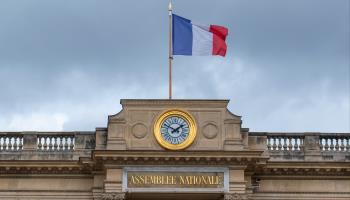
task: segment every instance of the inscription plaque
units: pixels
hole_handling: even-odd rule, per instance
[[[217,168],[187,168],[181,167],[177,168],[175,167],[165,168],[161,167],[151,168],[152,167],[143,169],[137,168],[128,168],[124,170],[123,185],[124,191],[141,192],[150,192],[154,191],[163,192],[169,191],[184,192],[220,192],[227,191],[228,180],[227,175],[227,169]]]
[[[166,188],[223,188],[224,174],[223,172],[179,172],[143,172],[135,171],[133,172],[129,172],[127,177],[128,181],[128,188],[147,188],[151,187]]]

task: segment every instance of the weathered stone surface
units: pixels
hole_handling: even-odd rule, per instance
[[[93,132],[0,132],[0,199],[129,199],[156,199],[160,193],[155,192],[135,195],[125,193],[123,169],[127,167],[144,166],[148,168],[188,167],[197,168],[199,173],[205,168],[225,168],[228,172],[227,179],[228,189],[219,193],[172,193],[160,196],[170,199],[212,199],[261,199],[350,199],[350,133],[285,133],[251,132],[246,128],[241,127],[241,117],[233,114],[227,109],[228,100],[121,100],[123,108],[117,115],[108,116],[108,125],[104,128],[98,128]],[[198,127],[197,137],[189,148],[178,151],[166,150],[159,145],[153,136],[153,125],[157,117],[166,110],[175,108],[186,110],[193,116]]]

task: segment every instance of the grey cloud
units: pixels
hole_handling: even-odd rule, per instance
[[[34,121],[52,115],[59,116],[51,120],[63,119],[55,128],[60,127],[64,130],[90,130],[97,126],[105,126],[107,115],[119,112],[119,98],[167,98],[167,52],[168,32],[167,1],[160,0],[142,1],[99,1],[95,0],[55,1],[34,0],[20,2],[10,1],[0,1],[0,129],[13,129],[27,117]],[[350,131],[349,87],[349,0],[332,0],[289,1],[285,0],[245,1],[199,1],[176,0],[173,5],[176,13],[198,22],[224,25],[229,28],[228,44],[229,48],[227,57],[176,57],[174,61],[174,97],[179,98],[231,98],[230,109],[243,116],[244,126],[256,130],[279,130]]]

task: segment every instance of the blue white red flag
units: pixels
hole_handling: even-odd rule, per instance
[[[225,27],[216,25],[200,25],[193,22],[192,21],[174,14],[172,14],[172,50],[173,55],[216,55],[225,56],[227,48],[225,40],[229,30]]]

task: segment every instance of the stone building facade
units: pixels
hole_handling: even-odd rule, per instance
[[[108,117],[107,127],[99,128],[91,132],[0,132],[0,199],[12,200],[25,199],[61,199],[72,200],[80,199],[103,200],[144,199],[216,199],[220,200],[247,199],[259,200],[322,199],[350,200],[350,133],[285,133],[251,132],[246,128],[241,127],[242,121],[241,117],[233,114],[227,109],[228,100],[121,100],[122,110],[117,114]],[[165,122],[174,111],[186,113],[177,115],[179,118],[189,116],[193,121],[187,131],[187,118],[173,120],[175,125]],[[184,139],[168,139],[167,130],[172,135],[183,135]],[[189,139],[192,133],[193,140],[187,142],[185,147],[174,149]],[[168,141],[174,144],[167,145]]]

